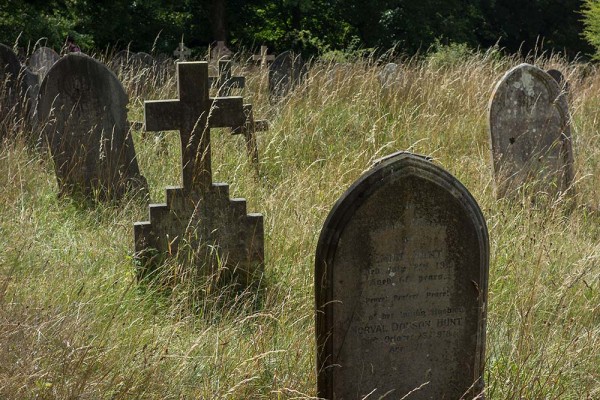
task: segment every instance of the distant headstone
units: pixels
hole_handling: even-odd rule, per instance
[[[521,64],[508,71],[497,84],[492,95],[489,112],[489,127],[491,139],[494,172],[496,177],[497,196],[502,197],[526,184],[538,182],[538,190],[551,193],[564,192],[569,188],[574,178],[573,165],[573,157],[570,126],[570,116],[565,92],[560,89],[556,81],[544,71],[532,65]]]
[[[209,77],[209,85],[218,89],[218,96],[223,97],[229,96],[232,89],[240,89],[245,87],[245,77],[241,76],[232,76],[232,60],[221,59],[218,63],[218,76],[214,77]]]
[[[107,67],[92,58],[80,53],[71,53],[62,57],[47,74],[41,85],[38,114],[45,127],[44,135],[49,145],[55,166],[60,194],[81,194],[87,197],[97,196],[102,199],[121,199],[129,189],[148,190],[144,177],[140,174],[127,118],[127,110],[128,98],[121,83]]]
[[[47,47],[40,47],[33,52],[29,59],[29,65],[32,71],[38,74],[38,75],[42,81],[43,79],[50,68],[60,59],[60,55],[52,49]]]
[[[562,73],[562,72],[556,69],[550,69],[546,71],[558,84],[561,89],[568,93],[570,90],[569,84],[568,82]]]
[[[261,69],[264,69],[267,65],[267,63],[272,62],[276,59],[274,55],[268,55],[268,50],[267,46],[261,46],[259,55],[253,55],[252,58],[253,61],[258,61],[260,64]]]
[[[447,172],[423,157],[407,153],[397,153],[382,160],[355,182],[337,202],[325,222],[317,246],[315,276],[318,397],[328,399],[460,399],[472,399],[483,392],[489,251],[486,223],[475,200],[463,185]]]
[[[38,75],[34,73],[21,64],[17,56],[10,47],[0,43],[0,140],[4,137],[12,123],[26,117],[30,120],[34,116],[35,104],[39,88],[39,80]]]
[[[182,40],[179,45],[177,49],[173,52],[173,55],[178,58],[177,59],[178,62],[182,62],[188,60],[191,55],[191,50],[187,47],[184,44]]]
[[[210,128],[223,127],[238,127],[245,124],[242,97],[209,97],[208,62],[188,62],[177,64],[179,100],[145,101],[145,128],[152,131],[179,130],[182,148],[183,187],[167,187],[166,204],[150,204],[149,221],[134,223],[135,255],[138,268],[137,272],[139,279],[150,276],[165,257],[178,254],[182,247],[190,251],[184,254],[200,275],[226,277],[244,286],[254,281],[262,272],[264,256],[264,231],[262,214],[246,214],[246,201],[242,199],[230,199],[228,185],[212,182],[210,144]]]
[[[211,61],[217,61],[223,59],[229,59],[232,57],[233,53],[226,45],[224,41],[217,41],[216,45],[211,49]]]
[[[270,66],[269,71],[269,90],[273,98],[280,98],[285,96],[296,86],[304,80],[307,72],[307,68],[300,55],[294,55],[291,51],[287,51],[280,54]]]
[[[380,72],[378,76],[380,83],[382,87],[387,88],[391,86],[396,80],[399,72],[399,68],[398,64],[392,63],[387,63],[384,67]]]
[[[131,59],[135,66],[139,68],[151,68],[155,64],[155,60],[154,59],[150,54],[143,52],[139,52],[132,55]]]

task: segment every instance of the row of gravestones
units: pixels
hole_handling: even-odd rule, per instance
[[[315,266],[316,321],[318,392],[323,398],[361,398],[371,393],[400,397],[416,389],[421,399],[474,397],[482,393],[489,250],[486,223],[473,197],[454,177],[424,158],[401,152],[382,160],[361,178],[337,202],[324,225],[318,245]],[[179,99],[145,102],[145,125],[147,130],[179,130],[181,136],[183,186],[167,188],[167,204],[150,204],[149,221],[134,224],[136,259],[140,279],[152,275],[167,254],[186,254],[182,247],[191,250],[192,264],[204,274],[213,273],[232,278],[244,286],[254,281],[264,270],[264,235],[262,214],[247,214],[245,199],[229,199],[228,185],[212,182],[210,155],[210,127],[242,127],[246,122],[242,97],[209,97],[208,63],[178,63]],[[65,158],[56,160],[57,173],[74,173],[95,184],[91,188],[104,189],[103,175],[126,183],[144,182],[138,171],[123,110],[128,100],[119,82],[96,61],[82,54],[66,56],[50,70],[42,84],[39,111],[46,117],[55,113],[47,127],[54,153]],[[566,102],[556,82],[543,71],[523,64],[508,72],[496,87],[490,107],[490,132],[493,138],[495,170],[514,185],[521,185],[533,170],[542,172],[543,181],[562,188],[571,158]],[[72,153],[92,149],[94,153],[80,164],[72,164]],[[97,130],[89,147],[84,133],[98,124]],[[77,71],[94,71],[91,80]],[[102,125],[92,117],[103,112]],[[96,162],[101,159],[108,160],[100,169]],[[91,172],[99,169],[103,172],[90,178]],[[62,137],[51,136],[62,129]],[[516,172],[505,172],[511,166]]]
[[[350,187],[334,206],[321,231],[315,258],[315,287],[318,394],[320,398],[363,398],[367,396],[402,398],[412,392],[415,398],[433,399],[481,398],[484,389],[485,335],[489,264],[489,240],[485,220],[475,200],[465,187],[450,174],[423,157],[401,152],[381,160]],[[149,221],[134,224],[136,261],[140,280],[152,275],[167,254],[183,253],[199,273],[226,276],[246,286],[264,272],[264,236],[262,214],[246,214],[245,199],[229,199],[227,184],[211,182],[209,127],[233,125],[241,110],[241,100],[208,97],[208,82],[195,87],[192,82],[207,82],[207,65],[178,64],[179,99],[144,103],[147,129],[179,129],[183,148],[183,187],[167,188],[167,203],[150,206]],[[534,167],[524,161],[529,158],[548,167],[542,168],[542,182],[561,181],[566,165],[555,158],[570,144],[562,95],[557,84],[547,73],[529,65],[520,65],[507,73],[496,87],[490,108],[491,135],[507,141],[510,146],[496,154],[495,160],[530,172],[508,175],[513,185],[522,184]],[[206,111],[215,105],[220,112],[206,118]]]

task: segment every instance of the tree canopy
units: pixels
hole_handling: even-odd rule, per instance
[[[129,48],[133,50],[172,52],[183,35],[186,45],[194,49],[206,48],[214,40],[226,40],[232,46],[256,47],[264,43],[277,52],[292,48],[310,55],[335,50],[374,48],[385,50],[394,47],[400,52],[410,55],[427,49],[436,43],[461,43],[473,47],[488,47],[497,43],[510,52],[529,51],[544,44],[542,49],[560,51],[572,56],[578,53],[592,54],[597,34],[588,21],[585,37],[583,19],[597,13],[598,0],[278,0],[184,0],[176,2],[165,2],[157,0],[115,0],[107,3],[85,0],[5,0],[0,6],[0,42],[27,47],[44,37],[52,47],[60,47],[67,35],[72,35],[84,49]]]

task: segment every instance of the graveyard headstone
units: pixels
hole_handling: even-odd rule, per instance
[[[485,333],[489,251],[486,223],[476,202],[466,188],[450,174],[423,157],[407,153],[397,153],[382,160],[357,180],[335,204],[322,229],[316,253],[315,276],[318,397],[328,399],[360,399],[364,398],[473,399],[482,392],[485,355]]]
[[[216,45],[211,49],[210,57],[211,61],[217,61],[223,59],[229,59],[233,56],[233,52],[227,47],[224,41],[217,41]]]
[[[20,120],[24,117],[31,118],[34,116],[35,104],[39,88],[39,79],[37,75],[21,64],[17,56],[10,47],[0,43],[0,140],[8,133],[11,123]]]
[[[562,73],[562,72],[556,69],[550,69],[546,71],[558,84],[562,91],[563,90],[568,94],[570,90],[569,84],[568,82]]]
[[[173,53],[173,55],[178,58],[177,59],[178,62],[182,62],[188,60],[191,55],[191,50],[187,47],[184,45],[183,41],[179,43],[178,47]]]
[[[564,192],[569,188],[573,180],[573,156],[570,126],[570,118],[566,96],[553,78],[540,68],[527,64],[520,64],[507,72],[495,87],[490,103],[489,112],[489,129],[491,138],[492,154],[498,197],[503,197],[525,185],[549,193]]]
[[[48,73],[42,82],[38,107],[39,118],[44,124],[44,135],[49,145],[54,162],[59,188],[61,194],[81,194],[92,199],[96,194],[101,199],[121,199],[129,189],[147,191],[147,185],[144,177],[140,174],[127,118],[127,110],[128,98],[122,85],[116,77],[106,66],[90,57],[80,53],[70,53],[59,60]]]
[[[210,128],[221,127],[239,127],[245,123],[242,97],[209,97],[208,63],[204,62],[177,63],[177,71],[179,100],[145,101],[145,128],[150,131],[179,130],[182,148],[183,187],[167,187],[166,204],[150,204],[149,221],[134,223],[136,262],[140,279],[150,276],[165,257],[178,254],[182,245],[190,250],[192,264],[201,275],[210,276],[220,275],[245,286],[262,273],[264,254],[264,238],[263,217],[259,214],[246,214],[246,201],[242,199],[230,199],[228,185],[212,182],[210,147]]]
[[[52,49],[47,47],[40,47],[35,50],[29,59],[29,65],[32,71],[38,74],[40,80],[44,80],[43,79],[50,68],[60,59],[60,55]]]
[[[218,63],[218,75],[215,77],[209,77],[209,83],[212,87],[216,87],[218,90],[218,96],[223,97],[229,96],[232,89],[240,89],[245,87],[245,77],[241,76],[232,76],[232,60],[221,59]]]
[[[255,133],[261,131],[267,131],[269,128],[269,124],[267,120],[255,120],[253,114],[253,108],[251,104],[244,104],[243,107],[245,117],[245,121],[243,125],[232,129],[232,134],[236,135],[240,134],[244,135],[246,142],[247,154],[256,166],[258,166],[259,159],[258,146]]]
[[[269,90],[273,98],[280,98],[285,96],[296,86],[303,81],[307,73],[307,68],[300,55],[294,55],[291,51],[286,51],[278,56],[270,66],[269,71]]]
[[[382,87],[387,88],[391,86],[396,80],[399,72],[399,68],[398,64],[392,63],[387,63],[379,73],[378,78]]]

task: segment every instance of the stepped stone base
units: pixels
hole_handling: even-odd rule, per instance
[[[229,185],[222,183],[213,183],[206,193],[193,192],[187,194],[182,187],[166,187],[166,204],[150,204],[149,209],[149,221],[134,223],[135,247],[135,255],[138,279],[142,279],[153,273],[167,257],[176,256],[183,260],[189,260],[200,276],[217,276],[221,279],[225,278],[246,287],[262,275],[264,264],[264,230],[262,214],[247,213],[245,199],[237,198],[229,199]]]

